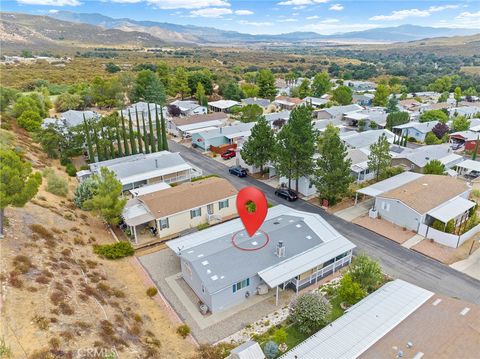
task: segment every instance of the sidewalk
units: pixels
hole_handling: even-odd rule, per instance
[[[451,267],[468,275],[472,277],[480,280],[480,249],[478,249],[471,254],[469,258],[457,262],[450,265]]]

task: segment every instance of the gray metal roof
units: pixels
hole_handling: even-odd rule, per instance
[[[257,342],[253,341],[248,341],[231,350],[231,359],[264,359],[265,356],[260,346]]]
[[[265,108],[269,106],[270,104],[270,100],[261,98],[244,98],[246,99],[242,99],[242,103],[246,104],[247,105],[252,104],[256,104],[260,106]]]
[[[457,167],[465,169],[469,171],[473,171],[480,172],[480,161],[470,160],[471,159],[460,162],[456,165]]]
[[[409,316],[434,295],[434,293],[399,279],[388,283],[346,311],[344,315],[280,357],[282,359],[320,359],[355,358],[359,356]]]
[[[446,165],[452,165],[456,163],[461,162],[463,157],[459,155],[453,153],[450,147],[450,144],[441,144],[439,145],[432,145],[419,147],[414,149],[410,152],[403,155],[401,154],[395,157],[398,158],[404,158],[410,161],[419,167],[423,168],[427,163],[433,160],[439,160]]]
[[[289,120],[290,114],[291,111],[287,110],[283,111],[266,114],[264,116],[267,122],[272,122],[279,119],[283,119],[287,121]]]
[[[456,197],[436,208],[426,213],[435,218],[439,220],[444,223],[447,223],[451,219],[455,218],[463,214],[467,211],[474,207],[476,203],[466,199],[462,197]]]
[[[359,193],[373,197],[375,197],[394,189],[404,185],[425,175],[413,172],[406,171],[397,175],[358,190],[356,191]]]
[[[352,105],[336,106],[331,106],[333,107],[322,109],[326,112],[333,116],[338,116],[336,115],[344,114],[349,112],[360,111],[364,108],[359,105],[355,104],[350,104]]]
[[[105,167],[114,172],[122,184],[131,183],[185,170],[192,168],[178,153],[173,153],[166,151],[162,151],[149,154],[140,154],[94,163],[90,165],[91,172],[99,172],[101,167]]]
[[[219,137],[224,136],[228,138],[233,138],[243,136],[250,136],[250,130],[254,127],[255,123],[240,123],[240,124],[229,126],[222,127],[217,129],[200,132],[199,133],[200,136],[205,139],[210,139]]]
[[[434,126],[440,122],[438,121],[431,121],[427,122],[422,122],[424,123],[418,122],[411,122],[396,126],[392,127],[395,129],[407,129],[412,128],[422,133],[426,133],[431,132]]]
[[[385,135],[390,143],[393,143],[394,138],[394,134],[390,131],[385,129],[381,129],[379,130],[371,130],[362,132],[358,132],[350,133],[352,132],[341,133],[340,136],[341,140],[346,143],[349,147],[356,148],[368,147],[377,142],[379,138],[383,135]]]
[[[297,211],[283,205],[279,205],[269,209],[266,220],[260,229],[269,234],[270,242],[260,250],[247,251],[239,249],[232,244],[232,238],[235,233],[239,232],[236,236],[236,243],[244,248],[257,248],[265,242],[265,236],[258,231],[251,239],[246,232],[240,219],[233,220],[193,234],[170,241],[166,244],[184,259],[190,263],[191,267],[198,275],[209,293],[214,293],[237,282],[258,274],[272,287],[316,266],[315,262],[329,260],[355,247],[352,243],[342,236],[321,217],[312,213]],[[281,258],[275,255],[275,247],[279,241],[283,241],[286,248],[286,256]]]
[[[84,123],[84,115],[86,120],[90,119],[95,118],[99,116],[96,112],[92,111],[84,111],[72,110],[68,110],[68,111],[61,113],[60,118],[65,121],[64,122],[67,127],[74,127]]]

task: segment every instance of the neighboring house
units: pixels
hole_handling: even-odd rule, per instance
[[[360,111],[364,108],[355,103],[351,105],[339,106],[333,106],[329,108],[326,108],[316,111],[318,121],[319,120],[335,120],[333,119],[339,120],[343,119],[345,114]]]
[[[233,107],[241,105],[240,104],[240,103],[236,101],[230,100],[217,100],[219,101],[208,102],[209,110],[212,112],[223,112],[228,113]]]
[[[344,122],[341,120],[335,119],[331,119],[333,120],[319,120],[313,121],[313,125],[316,130],[320,132],[324,132],[327,127],[330,124],[337,128],[342,132],[346,132],[348,127],[344,126]]]
[[[289,119],[291,111],[287,110],[266,114],[264,116],[266,120],[270,125],[273,129],[280,129]]]
[[[233,144],[242,139],[250,136],[251,130],[256,123],[241,123],[236,125],[221,127],[217,129],[213,129],[192,134],[192,146],[200,148],[207,152],[210,148],[210,146],[220,146],[228,144]]]
[[[368,166],[368,157],[370,150],[364,148],[360,149],[347,149],[347,158],[352,161],[351,167],[351,174],[354,179],[356,183],[359,183],[373,179],[375,175],[375,172],[371,170]]]
[[[100,116],[97,112],[88,110],[86,111],[68,110],[68,111],[61,113],[58,118],[46,118],[43,120],[42,127],[45,128],[51,124],[61,127],[66,128],[71,128],[75,127],[79,125],[83,125],[84,121],[84,117],[87,120],[96,119],[100,117]]]
[[[194,115],[186,117],[175,117],[171,118],[168,122],[168,132],[175,136],[183,137],[190,136],[194,133],[217,128],[222,126],[226,123],[228,119],[228,115],[222,112],[216,112],[208,114],[202,114]]]
[[[468,218],[468,212],[476,203],[468,200],[471,189],[469,185],[465,182],[448,176],[438,175],[421,175],[421,177],[407,183],[391,190],[380,193],[375,196],[375,203],[374,207],[380,217],[401,227],[418,232],[422,225],[431,226],[436,218],[445,224],[452,219],[458,224]]]
[[[411,122],[393,127],[393,132],[400,136],[408,136],[408,138],[414,138],[418,142],[424,142],[426,137],[427,133],[432,131],[432,130],[439,121],[431,121],[429,122]]]
[[[480,176],[480,161],[472,160],[468,159],[457,164],[456,169],[459,175],[466,176],[471,178],[475,178],[479,176]]]
[[[412,98],[409,99],[401,100],[400,100],[398,104],[398,106],[399,110],[403,111],[420,112],[422,108],[424,105],[416,100]]]
[[[349,131],[349,132],[340,133],[340,138],[348,148],[366,148],[377,142],[381,136],[385,136],[390,144],[392,144],[394,140],[395,136],[391,131],[384,129],[378,130],[371,130],[360,132]]]
[[[476,115],[480,113],[480,106],[467,106],[463,107],[456,107],[448,109],[449,115],[450,116],[464,116],[468,118],[472,118],[476,117]]]
[[[180,111],[183,116],[190,116],[195,115],[206,114],[207,112],[207,107],[199,105],[196,101],[188,100],[176,100],[172,102],[171,101],[170,105],[174,105],[178,107]]]
[[[172,187],[168,184],[164,182],[159,182],[150,185],[146,185],[142,187],[136,188],[129,191],[132,196],[132,198],[159,191],[170,188]]]
[[[371,94],[367,93],[365,94],[353,94],[352,97],[352,102],[361,106],[371,106],[374,96],[374,94]]]
[[[463,160],[463,157],[453,152],[449,144],[440,144],[438,145],[432,145],[419,147],[405,153],[398,154],[392,158],[392,166],[401,166],[408,170],[415,172],[422,173],[427,163],[433,160],[439,160],[448,169],[452,168],[457,164]]]
[[[292,110],[296,107],[306,102],[300,98],[296,98],[284,96],[277,96],[273,102],[274,104],[282,110],[287,110],[291,111]]]
[[[160,182],[170,183],[176,183],[188,181],[202,174],[201,170],[188,163],[181,157],[179,153],[173,153],[166,151],[162,151],[149,154],[139,154],[93,163],[89,165],[91,174],[99,174],[100,168],[105,167],[114,172],[117,178],[121,182],[124,191],[128,191],[132,189]]]
[[[365,109],[360,111],[356,111],[344,114],[344,119],[349,126],[360,127],[360,125],[363,121],[363,129],[367,129],[372,128],[372,129],[381,128],[385,128],[388,114],[385,110],[386,109],[377,107],[373,108]]]
[[[377,85],[374,82],[368,81],[346,80],[343,84],[349,87],[355,92],[366,92],[373,91],[375,90]]]
[[[451,143],[460,144],[465,146],[465,150],[468,151],[475,151],[477,140],[480,140],[480,133],[469,130],[467,131],[462,131],[456,132],[449,134],[449,138]],[[478,152],[480,152],[480,148],[479,146]]]
[[[329,101],[327,98],[321,98],[308,96],[303,99],[304,103],[305,103],[314,108],[319,108],[324,105]]]
[[[237,190],[228,180],[212,177],[198,181],[185,183],[173,187],[139,195],[128,201],[122,214],[125,224],[129,227],[136,244],[142,229],[155,228],[156,236],[162,239],[167,239],[177,236],[182,232],[194,228],[202,224],[215,224],[237,216],[236,203]]]
[[[296,190],[297,186],[297,180],[298,182],[298,193],[302,194],[304,196],[308,197],[316,194],[317,190],[314,184],[313,183],[313,179],[309,177],[301,176],[303,177],[298,178],[298,180],[292,179],[291,182],[291,188],[295,190]],[[279,185],[282,186],[288,186],[288,178],[283,176],[279,178]]]
[[[352,358],[447,358],[476,358],[480,349],[480,335],[478,330],[472,329],[477,327],[480,320],[480,305],[434,293],[400,279],[396,279],[387,283],[347,310],[343,315],[279,357],[279,359],[308,359],[327,358],[331,359]]]
[[[241,100],[242,104],[245,105],[252,105],[254,104],[259,106],[263,108],[264,110],[267,109],[271,102],[267,99],[259,98],[253,97],[255,98],[246,98]]]
[[[253,237],[248,237],[240,218],[167,242],[167,246],[176,253],[180,261],[182,277],[203,304],[207,306],[210,312],[215,313],[223,311],[250,300],[258,295],[265,295],[272,290],[276,292],[276,302],[278,306],[278,291],[290,288],[297,292],[301,289],[316,283],[322,278],[349,264],[355,245],[340,234],[318,214],[299,211],[282,205],[269,208],[265,222]]]

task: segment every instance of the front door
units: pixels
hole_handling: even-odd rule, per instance
[[[207,207],[207,211],[209,215],[212,215],[214,210],[213,205],[214,204],[209,204]]]

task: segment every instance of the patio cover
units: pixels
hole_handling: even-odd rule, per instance
[[[406,184],[423,176],[422,174],[407,171],[395,176],[371,185],[367,187],[362,188],[356,191],[358,193],[373,197],[375,197]]]
[[[462,162],[457,164],[457,167],[463,168],[467,170],[472,171],[480,172],[480,162],[478,161],[470,160],[466,160]]]
[[[456,197],[443,205],[432,210],[426,213],[436,219],[446,224],[448,221],[461,215],[475,206],[475,203],[466,199],[462,197]]]

